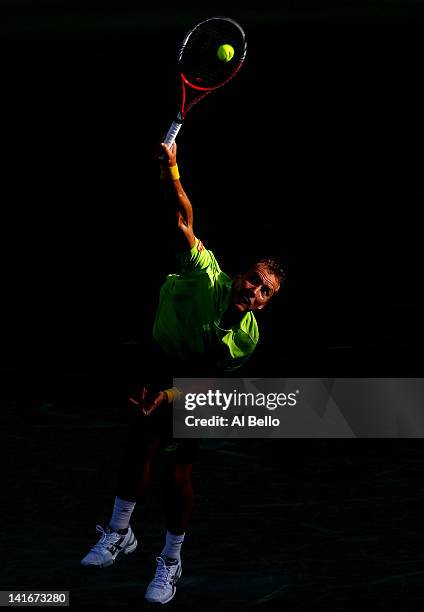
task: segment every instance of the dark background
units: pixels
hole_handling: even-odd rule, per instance
[[[160,287],[166,274],[175,270],[172,238],[161,195],[154,149],[174,117],[176,96],[175,62],[178,45],[187,28],[204,17],[223,14],[238,20],[246,29],[249,44],[246,65],[234,81],[193,108],[178,138],[180,171],[196,212],[196,234],[213,250],[224,270],[232,274],[255,252],[277,254],[286,268],[287,282],[279,297],[260,318],[261,343],[246,369],[247,376],[422,376],[421,295],[422,113],[423,7],[421,2],[318,2],[204,3],[195,8],[186,4],[95,1],[32,2],[17,0],[0,3],[2,153],[1,259],[2,263],[1,382],[4,463],[8,518],[15,541],[9,542],[13,560],[3,588],[68,584],[59,571],[46,580],[56,548],[69,546],[69,534],[59,521],[48,556],[40,561],[37,573],[16,554],[20,545],[33,558],[43,550],[26,532],[52,529],[60,499],[62,519],[81,528],[65,567],[80,604],[118,605],[123,592],[132,606],[132,585],[124,582],[112,592],[72,573],[92,536],[89,526],[102,511],[108,519],[110,477],[117,460],[106,454],[102,431],[112,444],[117,426],[116,406],[130,369],[142,368]],[[200,490],[200,511],[193,530],[207,538],[206,525],[222,511],[220,481],[213,482],[214,462],[221,462],[250,502],[251,483],[267,473],[256,506],[244,514],[234,500],[215,529],[218,542],[230,516],[240,516],[234,541],[217,551],[216,567],[239,547],[252,559],[242,533],[256,529],[255,554],[276,562],[281,550],[287,550],[283,582],[269,580],[270,568],[255,583],[245,564],[218,601],[241,589],[247,574],[256,599],[239,597],[262,606],[287,595],[294,610],[309,584],[311,605],[347,605],[352,596],[380,601],[383,591],[413,610],[412,585],[419,574],[418,501],[420,449],[410,441],[386,441],[384,448],[369,442],[311,441],[255,445],[256,466],[251,464],[248,448],[231,441],[221,449],[204,448],[211,489]],[[185,590],[186,605],[198,605],[208,581],[199,580]],[[387,560],[395,535],[403,566]],[[203,556],[194,546],[190,556],[201,567]],[[394,500],[385,513],[378,512],[384,499]],[[411,523],[407,534],[398,520],[400,516]],[[404,505],[412,501],[415,512],[408,516]],[[266,512],[268,531],[257,517]],[[156,501],[149,514],[155,526]],[[322,508],[310,519],[309,508]],[[62,483],[72,474],[70,490]],[[92,512],[81,503],[89,498]],[[240,468],[247,477],[238,482]]]
[[[254,359],[263,376],[272,368],[302,375],[419,375],[421,369],[414,349],[418,346],[421,266],[419,209],[422,198],[422,96],[420,82],[423,51],[421,2],[333,2],[301,2],[222,5],[193,8],[163,4],[144,8],[135,2],[18,2],[2,3],[3,203],[2,212],[4,335],[18,356],[48,367],[65,359],[91,367],[107,346],[114,351],[122,341],[139,341],[149,335],[158,292],[165,275],[175,269],[154,154],[156,146],[174,116],[176,96],[175,61],[178,44],[189,25],[210,14],[228,14],[245,25],[249,46],[246,65],[235,81],[194,108],[178,139],[182,175],[196,212],[196,232],[216,254],[224,270],[234,273],[253,252],[271,252],[282,258],[288,281],[278,301],[263,318],[261,345]]]

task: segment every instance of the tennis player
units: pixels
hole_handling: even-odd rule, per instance
[[[283,273],[278,262],[274,258],[261,259],[233,279],[222,271],[212,252],[208,250],[194,232],[192,206],[181,184],[176,156],[177,148],[174,142],[170,148],[162,143],[159,158],[162,180],[168,195],[175,202],[180,270],[178,274],[170,274],[162,286],[153,328],[156,355],[148,356],[154,379],[150,390],[143,384],[136,396],[129,398],[132,411],[129,434],[119,472],[112,515],[107,526],[96,525],[101,537],[80,563],[85,566],[105,567],[112,565],[118,556],[132,553],[137,548],[137,540],[129,522],[136,503],[142,501],[149,478],[151,464],[158,450],[162,450],[166,469],[165,513],[166,527],[165,544],[158,557],[155,576],[148,586],[145,597],[148,602],[165,604],[175,596],[176,583],[182,573],[181,550],[193,507],[192,466],[196,456],[198,440],[189,439],[176,441],[172,439],[172,403],[178,390],[172,387],[172,377],[213,376],[238,370],[255,349],[259,335],[254,312],[263,309],[280,289]]]

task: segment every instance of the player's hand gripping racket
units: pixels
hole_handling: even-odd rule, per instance
[[[180,97],[176,119],[172,123],[165,138],[164,143],[170,147],[174,141],[189,110],[197,103],[208,94],[229,82],[238,72],[244,62],[247,48],[245,34],[240,25],[232,19],[224,17],[212,17],[199,23],[186,34],[182,43],[178,57],[178,70],[181,80]]]

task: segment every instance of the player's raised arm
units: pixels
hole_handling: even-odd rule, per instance
[[[195,245],[195,238],[193,230],[193,211],[191,203],[183,188],[180,180],[176,156],[177,150],[177,146],[175,142],[169,147],[161,142],[161,153],[159,158],[161,169],[161,178],[166,186],[167,190],[175,200],[176,207],[177,227],[182,233],[190,249]]]

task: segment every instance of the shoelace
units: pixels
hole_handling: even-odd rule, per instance
[[[171,570],[178,567],[178,564],[167,566],[163,558],[161,557],[157,557],[158,566],[152,583],[156,586],[161,587],[168,586]]]
[[[109,532],[105,531],[103,527],[99,525],[96,525],[96,531],[102,534],[101,540],[94,545],[92,550],[100,550],[104,547],[113,542],[118,540],[120,535],[115,532]]]

